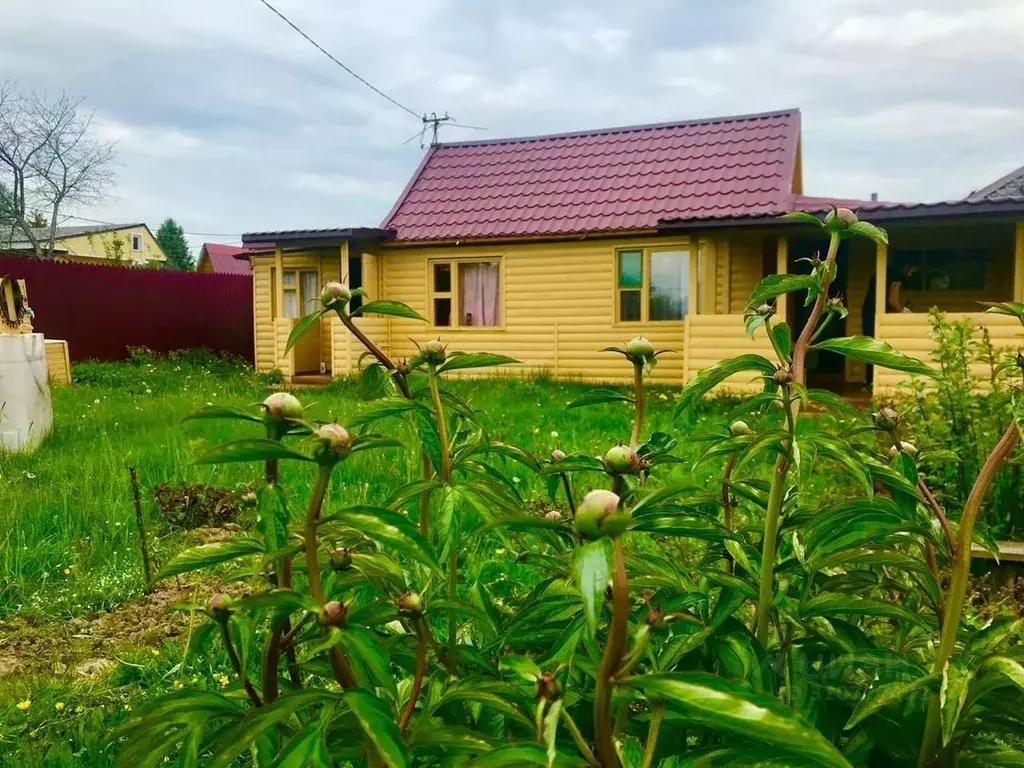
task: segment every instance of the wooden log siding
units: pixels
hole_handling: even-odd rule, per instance
[[[684,379],[685,320],[644,323],[615,321],[616,251],[635,248],[690,249],[691,263],[697,258],[689,239],[624,238],[526,244],[510,246],[480,245],[390,248],[382,252],[383,296],[404,302],[429,319],[428,259],[493,258],[502,260],[501,309],[502,323],[500,328],[437,328],[393,317],[389,323],[394,355],[405,358],[415,353],[414,340],[420,343],[439,336],[455,350],[499,352],[521,360],[523,365],[507,369],[509,373],[527,374],[545,371],[592,381],[628,382],[632,371],[620,356],[599,351],[604,347],[621,344],[642,333],[659,348],[670,348],[676,353],[662,357],[653,373],[654,382],[679,386]],[[691,310],[696,293],[691,288]]]

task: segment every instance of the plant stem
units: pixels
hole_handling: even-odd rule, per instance
[[[733,509],[731,493],[729,485],[731,480],[732,473],[734,469],[738,454],[732,453],[728,460],[723,474],[721,497],[723,509],[723,522],[724,526],[727,530],[732,531],[733,525]],[[726,569],[728,573],[732,573],[734,569],[733,559],[727,548],[725,551]]]
[[[416,704],[420,694],[425,673],[427,660],[427,653],[430,643],[430,632],[425,620],[421,617],[416,617],[416,627],[418,639],[414,677],[408,701],[401,717],[400,724],[400,731],[404,733],[414,713]]]
[[[574,500],[571,482],[567,473],[560,473],[560,475],[565,492],[569,509],[572,517],[575,518],[576,514],[576,506]]]
[[[319,566],[317,528],[323,503],[329,484],[332,472],[332,467],[320,467],[311,495],[305,519],[304,538],[304,547],[310,593],[320,606],[324,605],[324,595],[322,587]]]
[[[614,743],[611,707],[612,678],[619,666],[626,644],[628,626],[629,604],[628,584],[623,547],[620,536],[612,540],[613,567],[612,586],[612,617],[608,638],[598,672],[594,700],[594,726],[596,738],[597,754],[603,768],[619,768],[620,764]]]
[[[452,475],[451,460],[447,435],[447,427],[437,379],[436,367],[432,364],[428,365],[429,386],[438,432],[442,465],[441,470],[443,484],[451,485]]]
[[[945,534],[951,558],[955,558],[957,551],[957,545],[949,521],[931,491],[923,480],[918,479],[918,487],[928,503],[943,529]]]
[[[228,619],[218,621],[229,660],[238,678],[254,706],[258,707],[262,706],[261,698],[246,676],[239,657],[235,648],[228,626]]]
[[[635,411],[634,422],[630,442],[631,447],[635,448],[639,446],[641,438],[644,419],[645,405],[645,393],[643,381],[643,370],[644,366],[642,362],[634,362],[634,379],[633,384]]]
[[[836,258],[840,241],[838,233],[831,233],[829,245],[818,293],[810,314],[794,346],[793,353],[793,361],[791,370],[794,380],[801,385],[805,385],[806,372],[805,367],[806,356],[817,324],[828,298],[828,291],[831,281],[831,271]]]
[[[598,768],[600,765],[597,760],[574,720],[569,713],[567,709],[563,706],[561,713],[563,719],[572,737],[584,759],[589,765]]]
[[[953,653],[963,611],[969,577],[973,531],[984,500],[995,478],[1021,440],[1019,428],[1014,420],[1008,427],[982,467],[965,504],[961,518],[956,553],[953,564],[951,581],[946,601],[946,610],[934,670],[942,674]],[[936,752],[941,724],[940,700],[937,694],[932,696],[924,738],[922,744],[918,765],[923,768]]]
[[[756,622],[756,636],[761,645],[767,648],[771,612],[773,605],[773,585],[774,565],[783,498],[790,464],[790,458],[787,450],[778,457],[772,478],[765,521],[762,549],[762,558],[760,574],[760,586]]]
[[[937,616],[940,626],[943,622],[945,613],[944,600],[941,590],[941,575],[938,567],[935,546],[930,540],[926,540],[925,544],[926,560],[929,570],[935,581],[939,592],[938,597],[938,603],[936,607]]]
[[[642,759],[641,768],[648,768],[652,765],[657,743],[659,732],[663,717],[663,705],[659,703],[653,706],[644,754]]]
[[[544,714],[547,704],[547,699],[541,698],[537,703],[534,716],[535,738],[536,743],[542,745],[544,744],[543,726]]]
[[[137,527],[139,532],[140,550],[146,583],[146,592],[150,591],[153,576],[145,527],[136,468],[129,465],[128,469],[131,480]]]

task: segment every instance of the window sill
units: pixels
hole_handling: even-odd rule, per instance
[[[505,326],[481,326],[477,327],[457,326],[429,326],[425,329],[430,333],[462,333],[475,334],[497,332],[506,332]]]

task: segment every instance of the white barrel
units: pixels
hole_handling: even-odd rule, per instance
[[[26,334],[12,335],[0,334],[0,451],[14,452],[34,450],[52,427],[51,399],[47,371],[44,338],[42,334]]]

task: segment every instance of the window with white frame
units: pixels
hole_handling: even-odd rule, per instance
[[[688,315],[690,296],[690,252],[685,249],[645,248],[619,250],[616,254],[616,318],[618,322],[643,322],[680,321]]]
[[[434,327],[497,327],[501,325],[501,260],[494,258],[477,259],[439,260],[430,262],[429,268],[431,319]]]
[[[133,233],[131,236],[131,248],[133,253],[141,253],[144,248],[143,236],[138,233]]]

